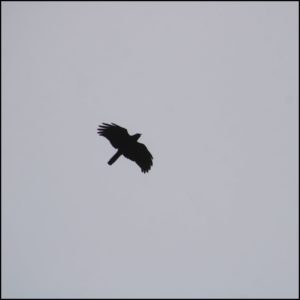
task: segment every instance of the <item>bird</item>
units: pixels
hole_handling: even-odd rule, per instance
[[[153,164],[153,157],[152,155],[144,144],[138,142],[138,140],[142,135],[139,133],[133,135],[129,135],[128,130],[114,123],[109,124],[107,123],[103,123],[99,125],[97,131],[99,135],[104,137],[108,139],[112,146],[118,150],[111,158],[108,162],[109,165],[111,165],[122,155],[131,160],[135,162],[141,169],[142,173],[147,173],[151,168]]]

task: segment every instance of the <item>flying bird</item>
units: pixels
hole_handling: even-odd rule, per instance
[[[118,149],[114,155],[108,162],[109,165],[111,165],[122,155],[131,160],[135,162],[141,169],[141,171],[145,173],[149,171],[153,163],[152,162],[153,158],[151,154],[147,148],[144,144],[138,142],[138,139],[142,136],[139,134],[129,135],[126,129],[116,124],[112,123],[110,124],[104,123],[98,127],[98,134],[108,139],[111,144],[114,148]]]

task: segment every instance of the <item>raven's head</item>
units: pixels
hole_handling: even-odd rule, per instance
[[[133,139],[137,141],[141,136],[141,134],[137,133],[138,134],[134,134],[132,137]]]

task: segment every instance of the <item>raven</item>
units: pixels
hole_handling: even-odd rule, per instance
[[[152,165],[152,161],[153,157],[145,145],[140,143],[137,140],[142,136],[139,134],[129,135],[127,130],[125,128],[121,127],[116,124],[112,123],[111,124],[103,123],[103,125],[99,125],[98,130],[98,135],[103,136],[109,140],[112,146],[118,150],[112,158],[108,162],[109,165],[111,165],[122,155],[131,160],[137,163],[137,164],[141,169],[141,171],[145,173],[149,171]]]

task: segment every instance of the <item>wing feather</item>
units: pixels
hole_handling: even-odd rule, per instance
[[[148,172],[153,164],[152,159],[153,161],[153,158],[151,154],[145,145],[137,142],[131,147],[123,151],[123,155],[127,158],[137,163],[141,169],[144,173]]]
[[[114,148],[119,148],[127,142],[129,137],[130,137],[127,130],[125,128],[121,127],[116,124],[112,123],[110,124],[104,123],[101,125],[99,125],[98,130],[98,135],[103,136],[109,140],[111,144]]]

